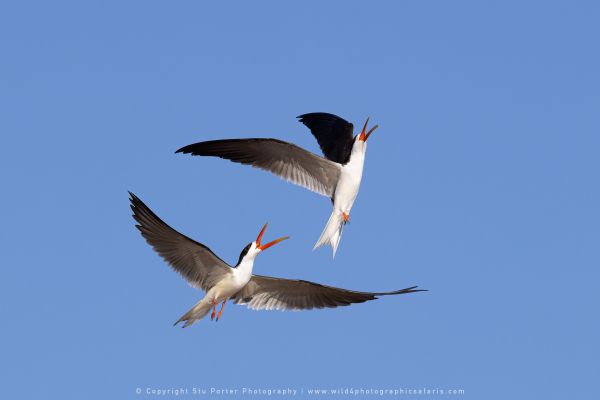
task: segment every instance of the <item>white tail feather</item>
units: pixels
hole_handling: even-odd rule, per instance
[[[334,209],[319,239],[315,245],[313,249],[314,250],[319,247],[325,245],[331,245],[333,252],[333,256],[334,258],[341,238],[344,225],[344,219],[342,213],[339,211]]]
[[[205,297],[182,316],[174,325],[176,325],[180,322],[185,321],[184,328],[192,324],[201,319],[208,314],[211,309],[213,305],[211,301],[206,297]]]

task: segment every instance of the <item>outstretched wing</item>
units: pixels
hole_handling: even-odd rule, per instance
[[[320,113],[309,113],[298,116],[300,122],[307,126],[315,137],[326,158],[330,160],[341,164],[345,164],[349,161],[353,143],[353,124],[334,114]]]
[[[231,299],[237,304],[247,304],[249,308],[259,310],[307,310],[315,308],[333,308],[377,299],[377,296],[402,294],[422,291],[416,286],[396,291],[375,293],[354,291],[327,286],[308,281],[277,278],[257,275],[253,275],[248,284]]]
[[[137,227],[145,239],[154,249],[169,265],[192,285],[207,291],[225,276],[231,273],[231,267],[216,255],[207,247],[178,232],[165,223],[156,215],[136,196],[130,192],[130,200],[134,218],[138,223]]]
[[[332,197],[338,180],[341,169],[340,165],[309,152],[293,144],[275,139],[250,138],[252,139],[231,139],[200,142],[183,147],[175,152],[203,156],[213,156],[248,165],[268,171],[286,180],[328,197]]]

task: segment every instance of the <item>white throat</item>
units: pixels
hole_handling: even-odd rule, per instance
[[[261,251],[257,247],[255,241],[248,251],[244,256],[238,265],[235,269],[237,274],[245,276],[251,276],[253,269],[254,262],[256,257]]]

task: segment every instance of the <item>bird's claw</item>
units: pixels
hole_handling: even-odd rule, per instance
[[[349,214],[345,212],[342,213],[344,220],[344,225],[349,223]]]
[[[224,306],[226,302],[226,300],[222,302],[221,308],[219,312],[216,317],[216,322],[218,322],[222,315],[224,308]]]
[[[213,300],[213,306],[211,316],[211,320],[214,320],[216,312],[216,308],[217,302],[216,300]]]

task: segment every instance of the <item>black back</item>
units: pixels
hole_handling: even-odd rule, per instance
[[[307,126],[315,137],[325,157],[330,160],[342,164],[346,164],[349,160],[354,140],[353,135],[353,124],[334,114],[320,113],[309,113],[298,116],[300,122]]]

